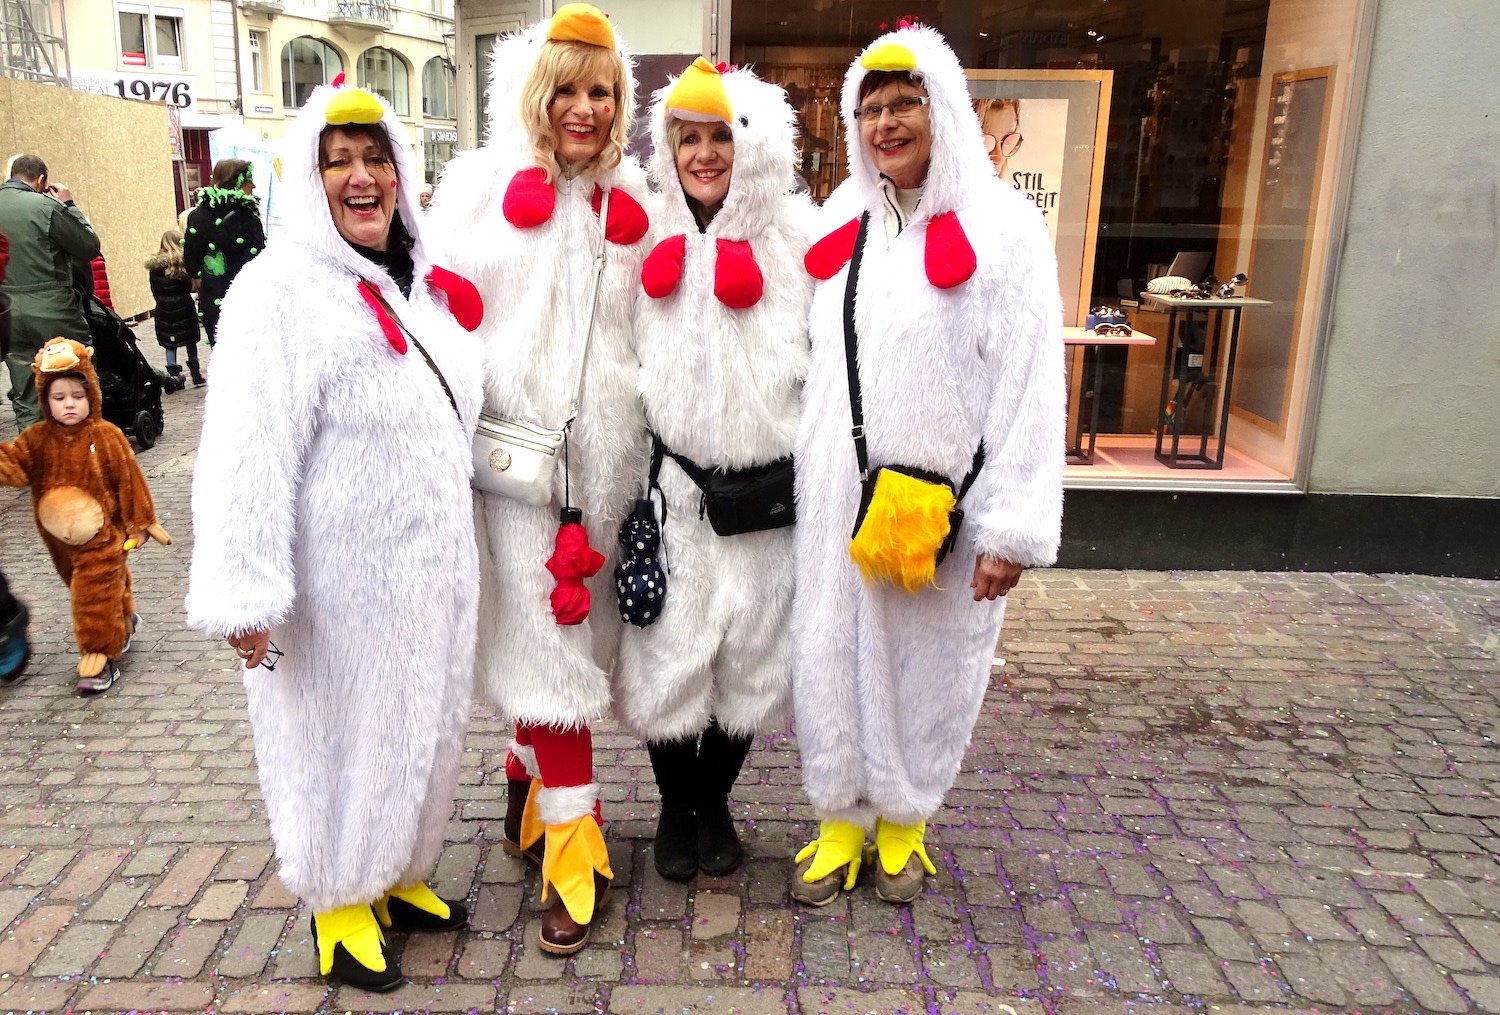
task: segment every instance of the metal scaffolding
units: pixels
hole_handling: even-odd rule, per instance
[[[0,0],[0,75],[43,83],[67,86],[70,80],[70,66],[67,47],[65,21],[61,2],[50,0]]]

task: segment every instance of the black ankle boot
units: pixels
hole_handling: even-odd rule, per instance
[[[703,734],[698,756],[697,839],[698,865],[704,873],[713,876],[723,876],[733,872],[743,863],[745,854],[728,803],[728,794],[737,779],[753,739],[750,735],[731,736],[714,720]]]
[[[697,823],[692,803],[694,792],[697,745],[695,739],[646,743],[661,798],[661,811],[654,840],[654,864],[662,877],[676,881],[687,881],[697,873],[699,863]]]

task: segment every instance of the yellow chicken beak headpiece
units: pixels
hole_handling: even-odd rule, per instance
[[[911,72],[917,68],[917,59],[911,50],[904,46],[896,43],[886,43],[870,50],[860,58],[860,65],[867,71]]]
[[[704,58],[700,56],[680,75],[666,98],[665,107],[670,114],[680,119],[700,122],[731,121],[733,114],[720,72]]]
[[[611,50],[616,48],[613,31],[606,15],[596,7],[587,3],[568,3],[558,9],[552,18],[546,36],[550,41],[575,41]]]
[[[344,88],[329,102],[325,112],[326,121],[330,125],[363,124],[367,125],[381,122],[384,111],[379,101],[369,92],[360,88]]]

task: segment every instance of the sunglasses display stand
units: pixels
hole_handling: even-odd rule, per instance
[[[1168,322],[1154,457],[1171,469],[1223,469],[1223,465],[1242,312],[1272,306],[1270,301],[1244,297],[1209,299],[1142,293],[1143,303],[1167,312]],[[1187,348],[1189,330],[1203,328],[1203,345],[1195,351]],[[1183,434],[1190,416],[1200,416],[1204,423],[1198,434]],[[1199,439],[1196,452],[1182,450],[1183,437]],[[1217,407],[1217,426],[1209,426]],[[1208,453],[1211,439],[1215,445],[1212,454]]]
[[[1064,327],[1063,340],[1071,355],[1074,349],[1082,349],[1082,362],[1076,376],[1080,377],[1078,407],[1071,428],[1072,436],[1066,454],[1066,463],[1074,465],[1093,465],[1098,429],[1100,398],[1103,386],[1105,357],[1099,354],[1102,347],[1130,346],[1150,346],[1156,344],[1157,338],[1136,330],[1129,335],[1097,335],[1093,330],[1080,327]],[[1088,369],[1091,360],[1093,369]],[[1087,437],[1087,448],[1083,445]]]

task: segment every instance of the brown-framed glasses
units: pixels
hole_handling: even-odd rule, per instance
[[[983,135],[986,152],[992,154],[998,149],[1001,155],[1008,158],[1014,155],[1020,148],[1024,139],[1022,134],[1018,131],[1012,131],[998,138],[994,135],[987,133]]]

